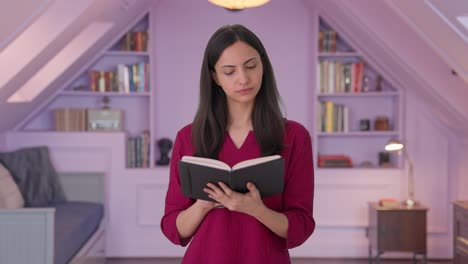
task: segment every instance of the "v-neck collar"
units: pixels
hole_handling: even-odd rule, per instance
[[[232,138],[229,132],[225,133],[227,134],[226,136],[229,142],[235,150],[240,151],[246,147],[252,139],[254,136],[254,131],[252,130],[250,130],[242,143],[239,147],[237,147]]]

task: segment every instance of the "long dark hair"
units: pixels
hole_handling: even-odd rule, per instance
[[[284,121],[279,105],[280,101],[280,97],[277,88],[272,67],[264,46],[256,35],[244,26],[240,25],[227,25],[218,29],[209,40],[205,50],[201,70],[199,103],[197,112],[194,119],[192,127],[192,140],[194,148],[195,156],[214,158],[218,158],[219,151],[226,134],[228,112],[226,95],[221,87],[217,85],[213,78],[213,74],[215,71],[215,65],[225,49],[238,41],[244,42],[256,50],[260,55],[263,66],[263,74],[261,87],[256,97],[252,115],[253,127],[256,139],[260,146],[262,156],[277,154],[283,149]]]

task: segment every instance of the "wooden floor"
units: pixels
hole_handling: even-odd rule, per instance
[[[300,258],[296,258],[291,260],[292,264],[367,264],[369,260],[365,259],[322,259]],[[171,259],[171,258],[144,259],[142,258],[140,259],[111,259],[107,260],[106,264],[176,264],[180,263],[181,259],[175,258]],[[393,260],[384,259],[379,262],[385,264],[409,264],[413,262],[410,260]],[[453,262],[449,260],[430,260],[426,263],[431,264],[450,264]]]

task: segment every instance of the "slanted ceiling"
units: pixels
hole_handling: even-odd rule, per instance
[[[1,3],[2,7],[0,10],[0,15],[2,22],[0,29],[0,51],[16,37],[33,22],[36,18],[42,14],[44,10],[48,7],[52,0],[18,0],[14,1],[5,1]]]
[[[468,13],[468,1],[462,0],[445,1],[441,0],[384,0],[380,1],[370,0],[329,0],[325,1],[313,0],[303,0],[304,4],[310,7],[311,13],[318,12],[354,46],[359,47],[369,61],[387,78],[406,93],[416,95],[431,107],[434,116],[456,133],[468,135],[468,104],[462,102],[468,93],[468,85],[463,79],[468,80],[468,65],[466,44],[441,15],[433,10],[433,6],[440,6],[441,2],[445,5],[456,5],[456,8],[447,8],[447,10],[459,10]],[[15,73],[14,78],[0,88],[0,132],[13,129],[26,118],[29,113],[42,105],[62,88],[61,84],[67,81],[107,45],[112,38],[151,5],[163,0],[90,0],[91,4],[83,13],[37,56],[31,59],[27,66]],[[111,22],[115,25],[93,46],[81,55],[64,73],[51,83],[47,89],[31,102],[10,104],[5,101],[38,71],[79,32],[94,21]],[[67,1],[67,8],[73,8],[75,1],[61,0],[18,0],[3,4],[0,19],[0,53],[9,45],[47,8],[61,1]],[[459,76],[452,74],[453,69]]]
[[[425,31],[421,30],[413,19],[417,19],[400,10],[407,8],[407,2],[418,2],[422,5],[427,5],[425,0],[409,1],[401,0],[387,0],[383,1],[367,0],[348,1],[342,0],[332,0],[322,1],[316,0],[314,1],[305,1],[313,11],[314,7],[337,30],[355,47],[360,47],[361,51],[369,61],[373,65],[388,79],[397,87],[401,88],[406,94],[419,98],[428,105],[432,115],[457,134],[464,136],[468,135],[468,105],[465,98],[468,94],[468,84],[459,76],[452,74],[455,64],[449,57],[436,50],[433,40],[425,33],[432,25],[440,24],[441,17],[434,12],[421,12],[420,15],[428,16],[425,20]],[[458,45],[458,53],[463,54],[467,53],[466,45],[459,45],[463,38],[451,38],[450,42],[445,45],[446,49],[454,49]],[[455,34],[447,22],[443,28],[437,27],[436,30],[441,30],[448,34]],[[453,1],[460,7],[464,6],[466,14],[468,10],[467,4],[461,5],[457,1]],[[448,6],[452,1],[444,1]],[[414,6],[415,10],[421,6]],[[418,109],[408,108],[413,111]]]
[[[136,17],[140,16],[158,1],[154,0],[97,0],[75,1],[64,0],[34,1],[20,0],[22,1],[9,1],[8,9],[2,9],[0,13],[9,12],[16,12],[15,10],[25,8],[28,12],[19,12],[27,22],[16,21],[15,25],[5,20],[8,16],[0,16],[1,37],[0,64],[5,66],[18,64],[19,60],[27,59],[27,63],[11,74],[6,70],[0,71],[0,132],[12,130],[32,112],[55,96],[67,81],[78,72],[107,46],[115,37],[132,23]],[[26,83],[49,62],[56,56],[58,51],[64,49],[81,32],[94,22],[99,22],[114,25],[104,34],[88,49],[84,50],[70,66],[58,77],[50,82],[46,89],[30,102],[18,103],[7,103],[8,98]],[[22,32],[27,32],[29,28],[37,26],[35,22],[40,21],[41,15],[49,14],[49,10],[63,8],[63,12],[52,12],[58,16],[72,13],[74,7],[82,9],[75,19],[65,28],[59,28],[60,32],[48,32],[48,23],[57,23],[58,18],[50,18],[29,37],[29,41],[15,42],[22,37]],[[31,56],[21,57],[24,53],[34,49],[49,35],[54,35],[53,39],[42,48],[38,54],[31,54]],[[12,49],[16,50],[17,58],[11,54],[1,57]]]

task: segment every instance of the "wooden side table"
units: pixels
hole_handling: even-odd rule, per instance
[[[380,263],[380,257],[385,251],[413,252],[413,263],[416,263],[418,259],[417,256],[421,254],[423,263],[427,263],[427,249],[426,240],[427,232],[426,217],[428,209],[422,205],[418,205],[411,207],[404,206],[392,207],[387,207],[379,206],[378,203],[372,202],[369,205],[369,225],[367,229],[367,236],[369,240],[369,263],[372,263],[375,258],[377,264]],[[373,254],[374,249],[377,253],[374,258]]]
[[[454,238],[453,244],[454,252],[454,259],[453,264],[461,264],[468,263],[468,201],[454,201],[454,234],[453,238]]]

